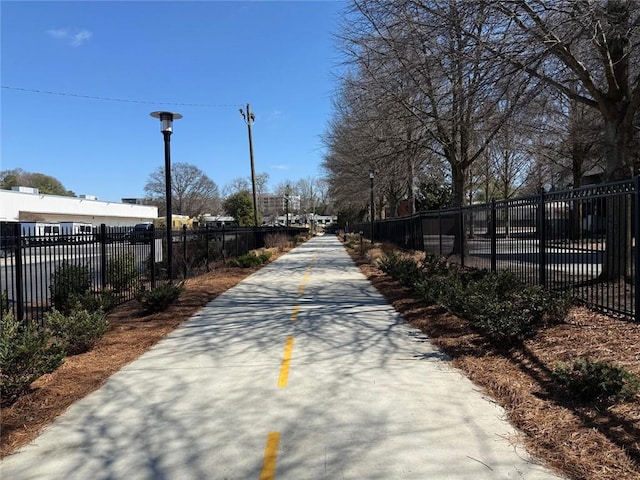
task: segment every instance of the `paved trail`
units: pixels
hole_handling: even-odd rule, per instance
[[[102,388],[75,404],[28,447],[0,463],[0,476],[4,479],[110,479],[240,479],[355,479],[360,480],[425,479],[524,479],[547,480],[559,478],[529,459],[528,454],[508,441],[515,433],[500,408],[483,397],[476,387],[449,364],[421,332],[409,328],[360,273],[335,237],[323,236],[303,244],[220,296],[144,355],[111,377]]]

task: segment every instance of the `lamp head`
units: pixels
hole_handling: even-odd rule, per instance
[[[160,119],[161,123],[161,132],[163,133],[167,132],[172,133],[172,123],[174,119],[178,119],[182,118],[182,115],[178,113],[172,112],[157,111],[149,114],[153,117]]]

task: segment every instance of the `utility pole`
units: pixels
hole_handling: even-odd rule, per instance
[[[372,246],[374,243],[374,230],[375,214],[374,191],[374,179],[375,173],[372,168],[369,173],[370,181],[370,206],[371,210],[370,225],[370,239]]]
[[[250,106],[248,102],[246,105],[246,113],[241,107],[239,111],[248,127],[248,131],[250,155],[251,173],[252,186],[253,204],[254,224],[255,228],[259,226],[258,222],[256,181],[255,174],[254,159],[252,135],[252,125],[256,115],[250,112]]]

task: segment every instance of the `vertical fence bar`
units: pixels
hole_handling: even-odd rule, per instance
[[[23,252],[21,234],[21,227],[19,223],[14,224],[13,238],[15,249],[15,261],[14,266],[15,272],[14,281],[16,309],[16,316],[18,321],[24,321],[24,294],[22,264],[22,258]]]
[[[497,248],[496,225],[496,206],[495,199],[491,199],[490,224],[490,233],[491,253],[490,257],[491,265],[491,271],[496,273],[497,267]]]
[[[442,250],[443,243],[442,228],[442,223],[441,212],[442,211],[438,210],[438,227],[439,247],[439,255],[441,256],[443,255]]]
[[[150,244],[150,257],[148,260],[148,267],[150,270],[150,289],[156,289],[156,236],[155,225],[152,223],[149,228]]]
[[[223,261],[223,265],[226,265],[226,260],[225,241],[226,241],[225,234],[225,226],[223,223],[222,228],[222,233],[221,252]]]
[[[187,267],[187,226],[183,224],[182,229],[182,241],[183,247],[182,251],[183,269],[183,278],[186,279],[188,274]]]
[[[460,264],[463,268],[465,265],[465,228],[464,221],[465,223],[464,212],[462,205],[459,209],[459,225],[460,245],[459,243],[460,251]]]
[[[205,269],[208,273],[210,270],[210,260],[209,237],[209,229],[207,224],[203,233],[202,228],[198,233],[198,241],[202,241],[202,236],[204,236],[205,248],[204,247],[205,259]]]
[[[632,281],[634,292],[634,307],[633,305],[634,319],[636,322],[640,322],[640,284],[639,280],[640,276],[640,176],[635,176],[634,200],[633,204],[634,212],[634,242],[635,242],[633,250],[634,260],[634,268]]]
[[[106,248],[107,238],[106,231],[107,227],[104,223],[100,225],[100,257],[101,279],[101,289],[106,288],[107,282],[107,261]]]
[[[539,233],[538,231],[539,251],[539,284],[546,287],[546,234],[547,236],[546,225],[547,218],[546,218],[545,195],[544,191],[542,191],[539,198],[538,210],[539,226],[538,224]]]

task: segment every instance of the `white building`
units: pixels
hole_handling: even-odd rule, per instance
[[[72,197],[40,194],[38,189],[15,186],[13,190],[0,190],[0,221],[41,222],[80,222],[95,225],[105,224],[109,226],[132,226],[138,223],[150,222],[158,217],[157,207],[152,206],[99,201],[93,196]]]

